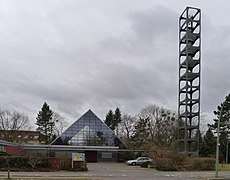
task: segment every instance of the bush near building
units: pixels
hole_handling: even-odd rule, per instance
[[[157,170],[166,171],[175,171],[179,170],[190,171],[199,171],[210,170],[214,170],[215,168],[215,159],[213,158],[200,158],[188,157],[186,158],[178,158],[180,159],[174,158],[160,158],[156,160],[155,165],[156,163],[156,168]]]
[[[187,158],[187,170],[196,170],[200,171],[205,170],[213,170],[215,169],[215,165],[216,161],[215,158]]]
[[[26,170],[30,171],[39,170],[44,170],[48,169],[48,166],[47,161],[45,158],[33,157],[35,158],[27,157],[1,157],[0,160],[0,170],[7,170],[9,169],[13,171]]]
[[[141,167],[146,168],[156,168],[156,164],[152,161],[147,161],[143,163],[142,162]]]
[[[28,157],[24,156],[24,157],[17,156],[11,157],[13,156],[3,156],[1,157],[0,158],[0,171],[6,171],[9,169],[12,171],[22,171],[20,170],[27,171],[53,171],[58,170],[77,171],[87,171],[86,163],[84,162],[73,168],[72,167],[72,163],[71,159],[65,159],[67,158],[62,159],[54,158],[50,158],[32,157]]]
[[[164,171],[175,171],[180,170],[180,169],[183,165],[185,163],[183,159],[181,162],[181,158],[177,159],[178,158],[159,158],[155,160],[156,168],[157,170]]]
[[[10,156],[11,154],[5,151],[0,151],[0,156]]]
[[[215,158],[208,157],[202,158],[194,157],[190,157],[183,155],[179,154],[175,151],[171,151],[167,149],[158,149],[155,151],[149,152],[148,156],[153,160],[151,163],[145,163],[141,166],[144,167],[150,167],[152,166],[161,171],[179,171],[177,170],[184,171],[191,171],[195,170],[197,171],[210,170],[214,170],[215,168]]]

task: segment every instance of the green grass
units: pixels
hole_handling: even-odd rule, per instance
[[[230,171],[230,164],[219,164],[219,170],[222,171]]]

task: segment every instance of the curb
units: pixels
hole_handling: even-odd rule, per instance
[[[218,177],[216,178],[211,178],[207,180],[230,180],[230,178]]]

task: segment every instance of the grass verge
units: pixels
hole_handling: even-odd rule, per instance
[[[219,170],[222,171],[230,171],[230,164],[219,164]]]

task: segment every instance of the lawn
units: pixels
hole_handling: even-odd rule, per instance
[[[230,171],[230,164],[219,164],[219,170],[222,171]]]

